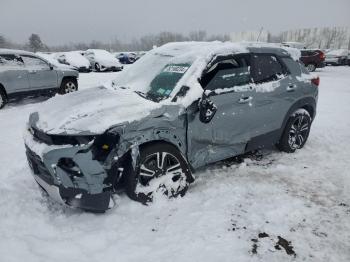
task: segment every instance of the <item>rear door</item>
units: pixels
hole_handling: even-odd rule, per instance
[[[24,62],[25,67],[28,73],[29,83],[31,90],[42,90],[49,89],[58,88],[58,79],[56,71],[51,69],[49,64],[45,61],[35,56],[27,55],[21,55]]]
[[[203,76],[200,82],[206,93],[211,93],[207,99],[211,101],[217,109],[215,114],[211,121],[207,123],[201,122],[198,110],[193,113],[190,112],[188,118],[188,159],[193,166],[197,167],[233,156],[244,152],[245,146],[250,137],[249,131],[254,118],[253,103],[253,91],[250,86],[249,55],[241,55],[222,58],[211,66]],[[194,107],[199,108],[196,103]]]
[[[261,135],[265,135],[271,132],[277,131],[281,128],[284,118],[293,102],[296,100],[302,87],[299,84],[291,73],[283,60],[284,59],[293,65],[293,63],[297,65],[290,57],[282,58],[273,54],[252,54],[252,76],[254,83],[255,94],[254,95],[254,106],[256,114],[256,118],[251,129],[252,133],[252,137],[257,137]]]
[[[13,54],[0,54],[0,82],[4,85],[7,92],[9,94],[17,92],[25,92],[29,90],[29,81],[27,71],[24,66],[24,64],[21,58]]]

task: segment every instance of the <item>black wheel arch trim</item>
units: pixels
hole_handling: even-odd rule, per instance
[[[311,97],[307,97],[297,101],[291,106],[286,115],[280,128],[259,136],[253,137],[248,141],[246,145],[245,152],[248,152],[266,147],[270,147],[278,143],[282,136],[285,128],[290,117],[297,109],[303,108],[309,112],[312,120],[313,120],[316,114],[316,102],[315,98]]]
[[[280,136],[281,136],[291,115],[297,110],[302,108],[308,111],[310,115],[312,120],[315,118],[316,114],[316,99],[313,97],[305,97],[295,102],[290,108],[284,118],[280,131]]]

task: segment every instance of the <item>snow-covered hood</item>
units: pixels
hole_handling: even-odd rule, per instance
[[[90,63],[88,59],[87,59],[81,55],[76,53],[67,53],[66,55],[66,59],[69,64],[73,66],[78,68],[80,67],[84,67],[88,68],[90,67]]]
[[[103,57],[104,58],[96,57],[95,56],[95,61],[99,63],[99,64],[104,66],[107,67],[120,67],[121,65],[116,58],[112,58],[110,59]]]
[[[30,117],[30,124],[46,133],[51,134],[101,134],[111,127],[119,124],[123,124],[139,120],[150,115],[153,110],[161,107],[160,104],[144,99],[132,91],[119,89],[115,90],[102,87],[97,87],[61,96],[58,95],[42,104],[37,112],[32,113]]]

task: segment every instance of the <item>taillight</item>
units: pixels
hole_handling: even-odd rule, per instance
[[[320,53],[320,57],[321,59],[325,59],[325,53],[321,52]]]
[[[317,86],[318,87],[320,83],[320,78],[318,77],[311,79],[311,83]]]

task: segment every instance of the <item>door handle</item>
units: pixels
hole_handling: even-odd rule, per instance
[[[241,97],[238,101],[238,103],[243,104],[247,103],[251,101],[252,101],[253,97],[249,96],[245,96],[247,97]]]
[[[286,92],[294,92],[297,88],[298,87],[294,84],[290,84],[290,86],[289,84],[286,90],[288,91]]]
[[[35,70],[30,70],[29,73],[32,74],[36,74],[38,72]]]

